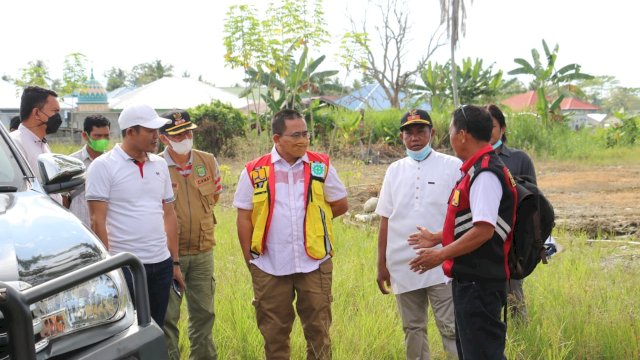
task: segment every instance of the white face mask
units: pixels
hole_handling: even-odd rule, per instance
[[[180,142],[176,142],[169,140],[171,147],[177,154],[183,155],[187,154],[191,151],[193,144],[193,138],[186,138]]]

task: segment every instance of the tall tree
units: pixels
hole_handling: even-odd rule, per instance
[[[49,75],[49,70],[44,61],[40,60],[37,60],[29,62],[27,67],[20,69],[20,73],[19,78],[15,79],[15,83],[19,88],[24,88],[31,85],[34,85],[46,88],[49,88],[52,81]]]
[[[81,53],[76,52],[70,54],[65,57],[63,69],[63,77],[62,79],[63,83],[59,94],[62,96],[73,94],[82,87],[87,80],[86,69],[86,63],[87,61],[86,56]]]
[[[103,74],[107,80],[106,91],[112,91],[119,88],[127,86],[126,85],[128,75],[125,70],[120,68],[112,67]]]
[[[149,63],[142,63],[134,66],[129,74],[129,80],[128,78],[129,85],[136,87],[142,86],[162,78],[165,77],[172,77],[173,65],[164,65],[161,60],[157,59]]]
[[[617,112],[638,113],[640,110],[640,88],[634,88],[616,87],[610,91],[608,98],[603,101],[603,107],[610,112]]]
[[[617,86],[620,82],[613,76],[604,75],[606,76],[596,76],[592,79],[582,80],[577,82],[578,88],[583,89],[587,100],[591,103],[595,105],[601,106],[606,98]]]
[[[271,2],[261,18],[254,7],[245,5],[234,5],[229,8],[224,27],[225,34],[224,43],[226,48],[225,63],[232,68],[242,67],[246,76],[244,80],[247,86],[242,95],[254,97],[254,103],[260,103],[261,99],[265,100],[269,106],[270,111],[276,111],[281,107],[296,106],[297,102],[292,100],[299,99],[301,83],[308,65],[314,62],[307,62],[307,52],[315,47],[327,42],[329,35],[325,28],[324,15],[321,0],[280,0],[277,5]],[[301,52],[303,54],[297,63],[293,57]],[[256,128],[260,131],[259,118],[256,116]],[[259,90],[264,87],[268,88],[265,95]]]
[[[455,51],[458,44],[460,32],[464,38],[466,34],[466,10],[464,0],[440,0],[441,16],[441,24],[446,23],[447,35],[450,41],[450,60],[452,64],[456,64],[455,57]],[[453,96],[454,106],[459,106],[458,84],[456,68],[455,66],[451,68],[451,74],[453,89]]]
[[[381,18],[381,25],[368,26],[366,13],[361,24],[357,24],[353,18],[350,19],[352,30],[343,36],[341,48],[342,65],[348,68],[352,66],[358,68],[362,71],[364,79],[370,79],[379,85],[384,92],[392,107],[400,108],[400,93],[407,93],[416,76],[424,67],[429,58],[437,48],[443,45],[436,39],[437,30],[431,37],[423,53],[423,57],[412,67],[404,68],[407,62],[405,58],[409,47],[409,37],[411,29],[409,25],[409,11],[406,4],[403,0],[381,0],[375,4]],[[377,43],[373,45],[370,35],[377,35]],[[381,53],[376,50],[379,46]]]
[[[534,47],[531,51],[533,62],[532,64],[522,58],[517,58],[513,61],[520,66],[508,72],[509,75],[532,75],[533,79],[530,85],[536,92],[537,97],[536,110],[539,115],[544,119],[553,118],[559,118],[559,106],[566,92],[577,93],[578,89],[570,83],[577,80],[593,79],[593,76],[581,72],[581,66],[577,64],[570,64],[559,68],[556,64],[559,46],[556,44],[552,52],[545,41],[543,38],[542,42],[546,63],[541,62],[540,54]],[[552,96],[556,99],[550,105],[547,99],[547,95]]]

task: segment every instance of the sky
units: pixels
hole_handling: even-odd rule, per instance
[[[159,59],[174,66],[174,76],[180,76],[186,71],[196,78],[201,75],[204,79],[218,86],[231,86],[242,81],[242,71],[229,69],[224,63],[223,30],[225,15],[231,4],[252,3],[263,9],[268,1],[196,0],[171,1],[127,0],[86,1],[74,0],[48,1],[0,1],[0,75],[18,76],[20,68],[26,67],[29,61],[40,59],[45,61],[53,77],[61,78],[64,58],[68,53],[79,52],[86,55],[97,79],[104,82],[104,72],[113,66],[130,70],[134,65]],[[550,47],[559,44],[557,64],[561,66],[573,63],[581,64],[583,73],[615,76],[620,86],[640,88],[640,74],[636,52],[638,3],[625,0],[610,0],[605,3],[573,0],[540,0],[534,1],[512,0],[467,0],[466,36],[461,39],[456,55],[457,59],[467,57],[483,59],[485,68],[494,63],[494,69],[506,72],[515,68],[514,58],[523,58],[531,62],[531,49],[535,48],[542,53],[542,38]],[[339,40],[342,34],[350,29],[349,17],[359,20],[366,18],[369,24],[376,23],[376,10],[368,0],[324,0],[325,20],[332,36],[331,43],[318,50],[315,55],[326,54],[327,58],[320,70],[339,69],[337,57]],[[409,21],[411,29],[404,67],[412,67],[423,54],[430,36],[437,30],[440,18],[439,0],[405,0],[410,10]],[[445,63],[449,58],[449,47],[445,45],[437,50],[430,60]],[[349,81],[357,75],[341,72],[340,77]],[[526,84],[532,79],[520,77]]]

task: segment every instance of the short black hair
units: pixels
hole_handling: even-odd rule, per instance
[[[490,113],[484,108],[473,105],[462,105],[453,112],[453,126],[458,131],[465,130],[473,137],[478,140],[490,142],[493,125]]]
[[[302,119],[304,120],[304,116],[296,110],[290,109],[283,109],[278,112],[273,116],[272,123],[272,134],[282,135],[286,126],[285,125],[285,120]]]
[[[97,128],[106,127],[110,127],[110,121],[105,116],[98,114],[93,114],[95,115],[90,115],[85,118],[83,125],[84,132],[88,134],[92,131],[94,127],[99,127]]]
[[[10,121],[10,123],[9,130],[12,131],[18,129],[21,120],[19,115],[15,115],[17,116],[12,117]]]
[[[488,110],[491,116],[491,117],[496,119],[499,124],[500,128],[506,128],[506,120],[504,115],[500,108],[496,105],[495,104],[491,104],[486,106],[487,112]],[[504,144],[507,140],[506,136],[506,132],[502,135],[501,139]]]
[[[29,86],[24,89],[21,98],[20,113],[21,121],[25,121],[30,115],[33,109],[36,108],[41,109],[46,102],[49,96],[58,97],[58,95],[55,91],[47,89],[37,86]]]
[[[126,137],[127,129],[132,129],[137,133],[139,133],[141,128],[141,125],[135,125],[121,131],[121,134],[124,139]]]

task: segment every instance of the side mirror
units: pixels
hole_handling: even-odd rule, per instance
[[[68,191],[78,186],[83,185],[85,181],[84,174],[86,168],[83,162],[75,158],[65,155],[48,153],[38,155],[39,179],[46,193],[50,194],[64,192]]]

